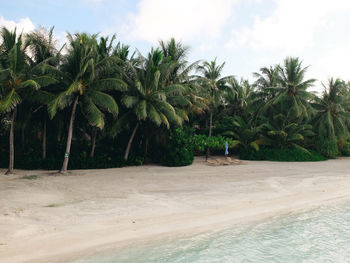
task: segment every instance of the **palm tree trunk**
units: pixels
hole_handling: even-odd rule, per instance
[[[25,143],[25,124],[23,124],[23,126],[21,128],[21,143],[22,145],[21,144],[22,149],[22,153],[24,151]]]
[[[75,116],[76,109],[78,102],[79,96],[76,96],[73,106],[71,115],[69,127],[67,141],[66,150],[62,167],[60,171],[60,173],[66,173],[67,171],[68,164],[70,151],[72,138],[73,133],[73,129]]]
[[[138,121],[130,137],[125,153],[124,158],[125,162],[128,158],[128,157],[131,147],[131,145],[135,135],[140,123],[140,121]]]
[[[14,127],[17,110],[17,107],[15,107],[12,113],[11,120],[10,130],[9,139],[9,166],[7,172],[4,174],[9,175],[10,175],[14,173]]]
[[[213,114],[211,110],[210,114],[209,127],[209,133],[208,137],[211,137],[212,135],[212,124]],[[210,154],[210,150],[209,147],[207,147],[206,154],[206,158],[207,160]]]
[[[43,131],[42,146],[42,159],[46,159],[46,134],[47,126],[46,128],[47,122],[46,118],[44,121],[43,127]]]
[[[146,135],[145,145],[144,156],[146,158],[148,154],[148,149],[149,141],[149,137],[150,136]]]
[[[94,156],[95,149],[96,145],[96,141],[97,133],[98,132],[97,127],[93,127],[92,129],[91,140],[92,146],[90,154],[90,158],[93,158]]]

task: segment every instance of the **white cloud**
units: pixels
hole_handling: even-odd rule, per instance
[[[297,52],[309,47],[315,46],[314,40],[315,30],[327,27],[331,22],[330,17],[336,13],[341,12],[348,12],[350,9],[350,1],[344,0],[291,0],[275,0],[276,8],[274,12],[266,18],[256,17],[251,28],[245,28],[237,31],[233,30],[233,37],[228,46],[250,45],[255,50],[260,51],[266,49],[278,49],[285,50],[289,52]]]
[[[348,66],[350,59],[350,48],[338,48],[331,50],[319,58],[316,62],[310,69],[310,73],[324,83],[327,83],[327,81],[330,77],[339,78],[343,79],[347,81],[350,80],[349,66]]]
[[[135,14],[130,14],[128,23],[125,24],[123,28],[125,29],[130,39],[143,40],[150,42],[155,42],[161,39],[165,40],[174,37],[178,39],[188,41],[202,39],[215,38],[219,36],[223,27],[231,15],[233,6],[237,0],[184,0],[141,0],[138,7],[138,12]]]
[[[23,31],[23,33],[27,33],[35,29],[35,27],[33,23],[28,17],[24,18],[22,18],[17,22],[16,22],[12,20],[6,20],[5,18],[1,17],[0,18],[0,27],[5,27],[10,30],[14,30],[15,26],[17,28],[17,32],[19,32],[19,33]]]

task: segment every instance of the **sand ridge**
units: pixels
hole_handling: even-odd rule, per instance
[[[350,199],[350,159],[344,158],[322,162],[310,163],[255,162],[245,161],[240,165],[221,166],[215,167],[206,165],[203,158],[197,158],[192,166],[171,168],[152,165],[100,170],[78,170],[70,172],[67,176],[58,176],[49,171],[18,171],[15,176],[0,176],[0,262],[63,262],[80,254],[92,253],[108,247],[126,246],[179,233],[195,233],[288,212],[342,199]],[[39,175],[35,180],[20,179],[26,175]]]

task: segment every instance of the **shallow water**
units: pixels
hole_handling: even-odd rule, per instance
[[[322,207],[298,214],[291,214],[273,218],[262,222],[236,226],[219,232],[203,234],[188,238],[182,238],[175,240],[166,240],[160,244],[147,245],[121,250],[113,254],[81,259],[73,263],[143,263],[147,262],[154,263],[207,263],[218,262],[222,263],[243,262],[341,262],[350,262],[350,202],[330,207]]]

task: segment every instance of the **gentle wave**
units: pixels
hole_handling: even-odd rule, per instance
[[[321,207],[307,212],[276,217],[262,222],[240,225],[215,233],[202,234],[189,238],[183,238],[175,240],[167,240],[161,244],[155,245],[147,245],[121,250],[113,254],[91,258],[83,258],[73,263],[147,263],[211,263],[218,262],[222,263],[245,262],[350,262],[350,203],[328,207]]]

